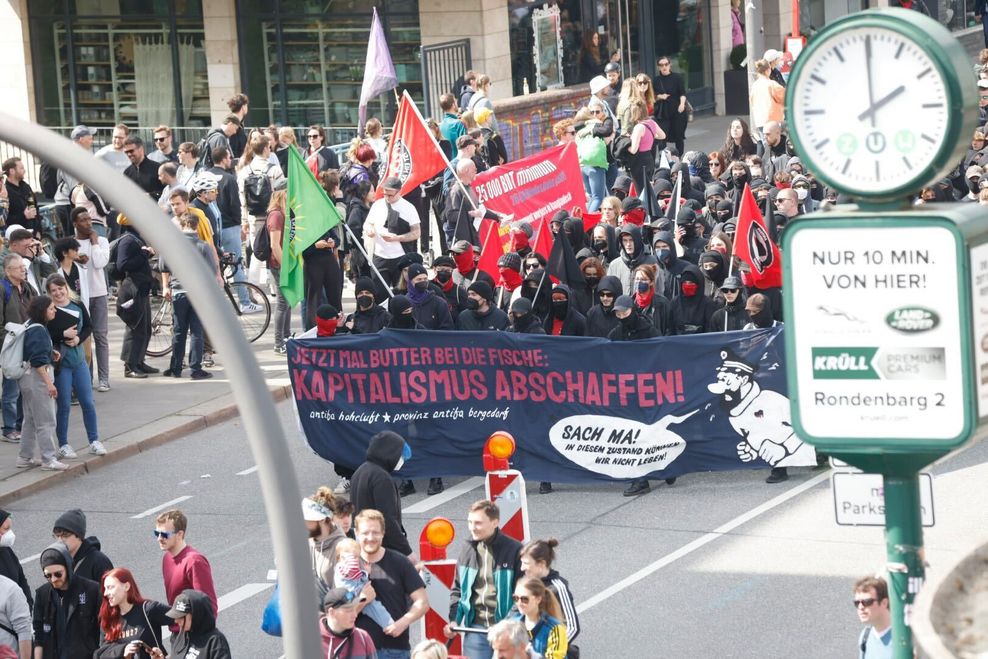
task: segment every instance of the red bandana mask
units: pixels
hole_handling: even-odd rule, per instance
[[[316,317],[317,336],[322,337],[330,337],[334,335],[337,328],[338,322],[338,318],[326,319]]]
[[[472,245],[469,249],[460,254],[454,254],[453,258],[456,264],[458,270],[461,274],[466,275],[473,271],[475,265],[473,248]]]
[[[499,268],[500,278],[498,285],[512,292],[520,286],[523,280],[520,273],[511,268]]]

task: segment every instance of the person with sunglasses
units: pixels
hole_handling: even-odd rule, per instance
[[[892,656],[892,630],[887,583],[883,577],[868,576],[857,581],[854,587],[853,603],[860,622],[866,623],[858,638],[859,659],[878,659]]]
[[[677,155],[682,155],[684,150],[686,126],[688,122],[687,101],[685,84],[681,75],[672,71],[671,60],[665,56],[661,56],[657,62],[658,74],[653,79],[653,87],[656,99],[654,104],[653,117],[667,137],[659,141],[659,150],[664,149],[667,141],[673,143],[677,150]]]
[[[66,512],[57,518],[54,524],[52,533],[54,538],[65,545],[72,559],[71,565],[75,577],[82,577],[100,584],[103,574],[114,567],[108,556],[101,551],[101,545],[99,540],[96,536],[86,537],[87,522],[85,513],[79,509],[73,509]]]
[[[172,130],[166,125],[160,125],[153,131],[153,139],[156,149],[147,156],[152,161],[161,164],[168,162],[179,165],[179,157],[178,152],[173,148]]]
[[[567,655],[568,642],[566,626],[562,621],[563,617],[559,603],[552,591],[537,577],[522,579],[516,584],[512,600],[518,612],[509,618],[523,622],[529,635],[533,650],[546,659],[564,659]]]
[[[321,125],[313,125],[308,128],[306,137],[308,146],[303,151],[302,156],[306,163],[316,176],[324,171],[331,169],[339,170],[340,164],[338,156],[330,147],[325,145],[325,131]]]
[[[153,533],[163,554],[162,559],[162,568],[167,602],[170,606],[185,589],[193,589],[204,593],[212,603],[214,611],[218,611],[218,603],[209,562],[201,553],[186,543],[185,539],[188,522],[187,517],[178,508],[161,513],[156,519]]]
[[[40,554],[40,563],[45,584],[36,589],[33,621],[35,658],[44,659],[89,659],[98,648],[100,643],[99,611],[101,602],[100,583],[73,574],[71,567],[73,560],[64,544],[55,541]]]

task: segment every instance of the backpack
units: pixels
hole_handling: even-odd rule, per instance
[[[24,359],[24,348],[26,331],[31,325],[30,321],[24,324],[12,323],[7,323],[5,327],[6,332],[0,352],[0,368],[5,379],[20,380],[30,368],[30,363]]]
[[[354,179],[354,174],[352,162],[347,161],[338,169],[340,190],[343,195],[344,202],[348,207],[350,201],[355,197],[358,183]]]
[[[39,182],[41,190],[44,196],[50,199],[54,198],[57,192],[59,183],[58,178],[58,169],[54,166],[46,162],[42,162],[40,166],[39,175]]]
[[[121,236],[111,242],[109,246],[109,260],[104,270],[108,278],[112,281],[116,282],[121,280],[125,277],[125,273],[121,272],[117,266],[117,257],[119,244],[123,237]]]
[[[256,217],[262,217],[266,215],[273,189],[270,179],[267,174],[272,165],[269,162],[267,167],[263,172],[259,173],[251,169],[244,182],[244,194],[247,207],[250,214]]]
[[[4,305],[9,304],[12,294],[12,285],[9,280],[5,279],[0,279],[0,284],[3,284],[3,289]]]
[[[272,253],[270,236],[266,221],[256,232],[252,247],[253,256],[261,261],[268,261]]]

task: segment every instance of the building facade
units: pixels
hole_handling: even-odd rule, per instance
[[[472,68],[491,76],[491,97],[524,116],[524,103],[517,100],[528,88],[533,107],[544,108],[543,88],[582,89],[610,60],[620,63],[625,76],[643,71],[654,76],[657,56],[669,56],[686,83],[695,110],[724,113],[724,74],[733,48],[731,0],[551,0],[543,3],[515,0],[10,0],[0,8],[4,29],[0,49],[7,66],[0,86],[9,112],[51,126],[91,125],[104,128],[120,122],[143,127],[164,123],[174,126],[205,127],[215,124],[226,112],[226,100],[241,90],[250,96],[250,124],[321,125],[352,131],[357,122],[357,108],[373,6],[378,7],[401,87],[424,105],[424,115],[437,114],[438,95],[453,85],[449,70],[461,75],[466,51]],[[870,0],[804,0],[800,5],[801,30],[809,33],[840,16],[864,8]],[[973,17],[973,0],[925,0],[931,14],[965,37],[981,32]],[[770,0],[762,7],[765,46],[780,48],[793,23],[792,0]],[[372,105],[369,112],[389,124],[397,107],[395,95],[383,94]],[[424,60],[447,67],[445,77],[427,72]],[[454,50],[451,43],[460,40],[469,51]]]

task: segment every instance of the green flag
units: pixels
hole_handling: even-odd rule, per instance
[[[313,244],[326,232],[342,222],[342,218],[336,208],[294,147],[289,147],[287,174],[288,181],[286,225],[283,235],[282,256],[279,286],[290,307],[296,305],[304,296],[302,252]]]

